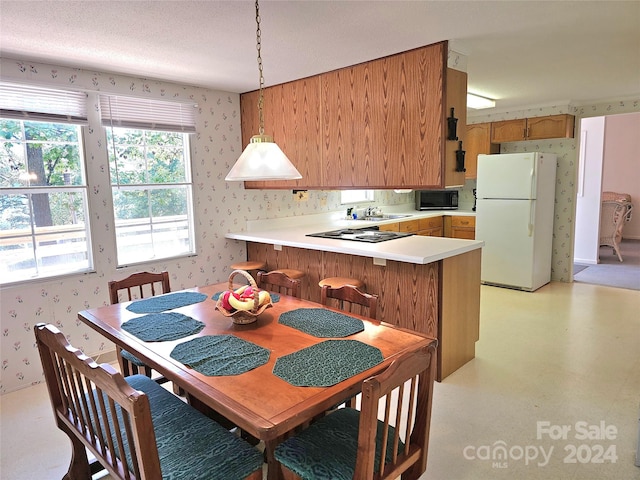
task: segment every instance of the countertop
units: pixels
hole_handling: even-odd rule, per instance
[[[384,264],[384,259],[408,263],[427,264],[482,248],[484,241],[422,236],[414,235],[377,243],[372,243],[311,237],[305,236],[307,234],[346,228],[359,228],[443,215],[475,215],[475,212],[459,210],[451,211],[437,211],[393,210],[384,209],[384,214],[407,214],[411,217],[381,221],[347,220],[339,213],[331,213],[252,221],[248,222],[246,231],[226,233],[225,238],[251,242],[272,244],[276,247],[284,246],[355,255],[373,258],[375,263]]]

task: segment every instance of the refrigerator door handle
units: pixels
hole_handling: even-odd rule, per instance
[[[529,198],[535,198],[536,185],[535,180],[535,166],[533,166],[530,172],[530,194]]]
[[[533,234],[535,219],[534,204],[534,200],[529,199],[529,216],[528,231],[528,235],[530,238]]]

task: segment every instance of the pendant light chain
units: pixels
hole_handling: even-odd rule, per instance
[[[264,81],[263,72],[263,67],[261,53],[261,35],[260,24],[259,5],[258,0],[255,1],[256,16],[256,26],[257,24],[256,35],[257,59],[259,71],[259,97],[258,101],[259,119],[259,135],[264,135],[264,126],[263,105],[264,101],[263,96]]]

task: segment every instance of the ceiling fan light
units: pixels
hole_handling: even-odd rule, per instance
[[[302,176],[284,153],[273,140],[272,136],[264,135],[255,135],[251,139],[249,143],[225,178],[226,181],[251,181],[274,180],[293,180],[302,178]]]
[[[467,93],[467,108],[475,109],[479,109],[494,108],[496,103],[495,100],[485,97],[470,93]]]

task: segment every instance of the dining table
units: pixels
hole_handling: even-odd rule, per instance
[[[290,434],[345,400],[359,394],[363,381],[387,368],[393,360],[405,352],[438,341],[421,333],[291,296],[272,293],[272,304],[250,323],[238,323],[215,307],[221,292],[239,287],[225,282],[162,295],[80,311],[77,318],[121,348],[134,355],[184,391],[190,404],[202,411],[221,415],[243,431],[264,442],[268,479],[282,479],[282,472],[273,455],[274,448]]]

